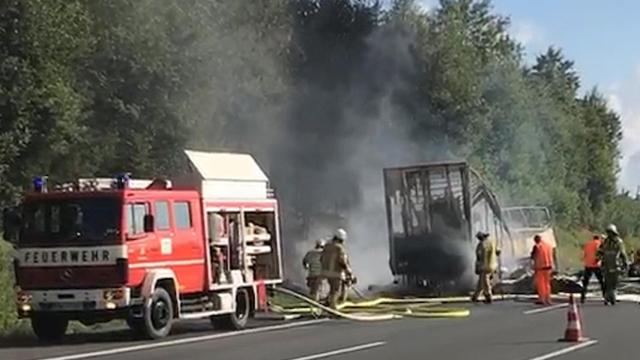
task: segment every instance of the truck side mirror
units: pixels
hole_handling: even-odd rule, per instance
[[[18,240],[18,236],[19,230],[21,226],[21,219],[17,208],[7,208],[3,209],[2,214],[2,225],[3,235],[4,239],[11,243],[16,243]]]
[[[149,214],[146,214],[143,219],[143,225],[145,234],[146,233],[150,233],[154,232],[154,219],[153,215]]]

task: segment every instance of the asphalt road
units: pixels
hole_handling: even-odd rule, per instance
[[[544,360],[549,359],[586,360],[607,358],[621,360],[640,360],[640,305],[629,303],[606,307],[598,302],[589,303],[582,308],[585,334],[595,341],[581,344],[558,342],[566,326],[566,307],[557,307],[538,312],[533,304],[507,301],[489,306],[483,305],[471,306],[472,316],[462,319],[407,319],[368,323],[333,320],[299,323],[254,322],[252,330],[244,332],[216,332],[210,329],[208,322],[193,322],[182,324],[170,338],[162,341],[130,341],[128,331],[113,331],[108,333],[72,335],[62,345],[42,346],[29,339],[0,344],[0,359],[21,360],[25,359],[69,360],[86,358],[123,360],[142,359],[247,359],[258,360],[367,359],[443,359]]]

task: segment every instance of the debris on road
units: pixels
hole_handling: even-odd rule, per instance
[[[509,277],[500,281],[494,286],[495,293],[514,294],[534,294],[535,292],[533,286],[533,275],[529,269],[519,268],[509,275]],[[552,293],[578,293],[582,291],[582,285],[580,281],[581,277],[580,273],[572,275],[562,274],[554,275],[552,279]]]

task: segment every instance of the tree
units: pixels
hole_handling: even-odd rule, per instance
[[[30,136],[29,128],[30,124],[29,120],[23,113],[27,99],[26,94],[23,90],[26,81],[26,50],[25,37],[23,33],[25,27],[24,20],[24,6],[19,0],[5,2],[0,9],[0,123],[0,198],[5,201],[15,198],[16,184],[9,182],[10,175],[15,166],[15,159],[27,146]]]
[[[0,19],[2,23],[0,88],[0,163],[0,197],[6,201],[16,196],[17,188],[25,185],[33,174],[47,174],[54,180],[64,178],[67,174],[80,172],[86,165],[83,152],[77,151],[86,145],[86,129],[83,125],[84,113],[84,97],[76,87],[75,67],[92,45],[87,35],[90,22],[80,1],[59,1],[30,0],[6,2],[0,9]]]
[[[537,57],[536,63],[532,68],[525,71],[531,82],[531,86],[536,89],[539,98],[544,99],[546,105],[540,108],[542,112],[538,119],[546,137],[541,145],[545,148],[547,153],[546,172],[549,183],[554,184],[553,191],[553,200],[561,219],[571,224],[587,221],[591,217],[590,212],[589,200],[581,191],[585,187],[586,177],[586,165],[589,155],[585,146],[586,135],[585,129],[576,98],[579,85],[579,79],[573,66],[573,62],[565,59],[561,51],[550,47],[547,52]]]
[[[616,177],[618,173],[619,145],[621,138],[621,124],[619,116],[611,110],[602,95],[598,93],[597,89],[594,89],[579,100],[585,131],[585,144],[586,152],[589,156],[586,166],[586,180],[584,189],[593,213],[599,214],[605,206],[616,194]]]
[[[574,68],[574,62],[564,58],[561,50],[550,46],[545,53],[538,56],[535,64],[532,68],[531,76],[538,79],[545,85],[545,90],[549,92],[552,97],[569,105],[574,103],[580,83],[579,78]]]
[[[418,51],[424,63],[426,97],[431,105],[432,118],[424,121],[423,132],[428,133],[439,130],[444,132],[445,138],[450,138],[453,146],[460,146],[473,141],[471,137],[486,133],[488,126],[488,121],[485,116],[488,109],[482,98],[482,87],[487,67],[494,62],[513,62],[518,57],[516,44],[509,38],[507,30],[508,19],[491,13],[491,4],[487,1],[456,0],[452,1],[441,1],[441,6],[429,18],[428,32],[418,42]]]

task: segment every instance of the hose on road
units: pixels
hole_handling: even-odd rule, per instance
[[[358,321],[378,321],[396,319],[407,317],[422,318],[462,318],[470,315],[469,309],[458,307],[451,307],[441,306],[441,302],[434,301],[434,299],[419,299],[421,298],[407,299],[379,298],[366,301],[350,302],[346,302],[339,305],[337,310],[330,308],[294,291],[285,288],[275,287],[274,291],[293,297],[310,306],[284,306],[271,303],[270,306],[275,313],[304,315],[307,314],[316,314],[319,309],[334,316],[346,319]]]

